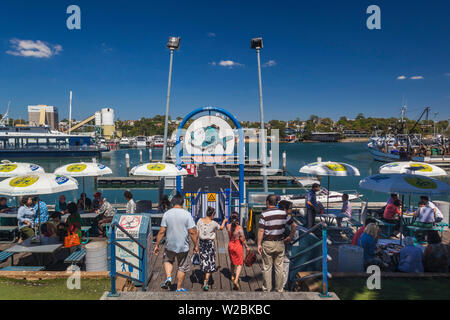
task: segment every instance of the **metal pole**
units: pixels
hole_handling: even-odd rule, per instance
[[[164,140],[163,149],[162,162],[166,162],[167,143],[168,129],[168,124],[169,110],[170,102],[171,82],[172,75],[173,61],[174,49],[170,49],[170,60],[169,71],[168,86],[166,104],[165,126],[164,129]]]
[[[260,112],[261,131],[260,133],[261,145],[260,143],[262,159],[261,157],[263,168],[262,172],[263,174],[263,180],[264,192],[267,193],[268,191],[267,175],[266,164],[266,144],[265,131],[264,122],[263,103],[262,84],[261,73],[260,50],[260,48],[256,48],[257,56],[258,67],[259,87]]]
[[[69,128],[68,133],[71,134],[71,125],[72,109],[72,91],[70,91],[70,97],[69,112]]]
[[[130,157],[128,153],[126,154],[125,155],[126,165],[127,177],[131,176],[130,175]]]

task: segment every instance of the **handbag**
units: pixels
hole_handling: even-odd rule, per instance
[[[199,254],[194,254],[192,257],[192,264],[195,265],[200,265],[200,259]]]
[[[68,248],[80,245],[80,241],[79,237],[77,233],[73,232],[72,233],[68,232],[67,236],[64,239],[64,247],[67,248]]]
[[[247,267],[251,267],[254,263],[256,260],[256,255],[254,251],[250,249],[246,256],[244,262]]]

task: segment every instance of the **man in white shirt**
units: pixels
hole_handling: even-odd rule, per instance
[[[435,214],[435,221],[439,223],[440,222],[444,219],[443,215],[439,208],[431,201],[429,199],[427,196],[421,196],[421,200],[425,202],[426,202],[428,207],[432,208]]]
[[[124,192],[124,196],[127,201],[126,209],[126,213],[129,214],[134,214],[136,211],[136,204],[133,199],[133,196],[131,192],[127,190],[127,191]]]

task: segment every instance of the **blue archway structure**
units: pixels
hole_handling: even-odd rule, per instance
[[[230,113],[224,109],[218,107],[212,106],[207,106],[196,109],[188,114],[183,120],[180,124],[177,130],[176,141],[176,163],[179,167],[182,163],[181,156],[182,147],[181,136],[180,138],[181,132],[187,121],[196,115],[203,112],[217,112],[222,114],[226,116],[231,119],[238,130],[239,134],[239,144],[238,148],[239,164],[239,212],[241,207],[244,202],[244,165],[245,161],[244,157],[245,153],[245,144],[243,131],[241,126],[238,120]],[[178,176],[176,180],[177,184],[177,191],[181,193],[181,177]]]

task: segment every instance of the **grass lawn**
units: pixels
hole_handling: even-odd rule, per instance
[[[329,291],[336,293],[340,299],[345,300],[420,300],[431,299],[435,300],[450,299],[450,278],[421,279],[389,278],[381,278],[381,290],[369,290],[366,285],[366,279],[362,278],[339,278],[329,280]]]
[[[2,278],[0,278],[0,300],[8,299],[9,300],[98,300],[105,291],[109,291],[110,285],[110,280],[106,279],[81,279],[81,289],[75,289],[71,290],[66,287],[67,279],[56,279],[37,281],[30,281]]]

